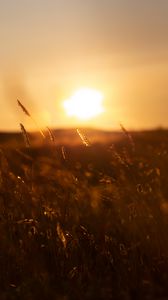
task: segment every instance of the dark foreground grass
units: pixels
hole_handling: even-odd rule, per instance
[[[160,133],[155,133],[145,136],[134,137],[135,149],[126,139],[115,145],[102,146],[98,145],[63,148],[52,145],[47,147],[13,150],[9,148],[2,149],[0,155],[0,300],[28,299],[58,299],[62,300],[75,299],[163,299],[168,299],[168,151],[168,139],[166,131],[161,138]]]

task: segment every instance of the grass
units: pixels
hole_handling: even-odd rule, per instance
[[[92,144],[91,138],[87,139],[84,134],[78,131],[83,143],[90,146],[57,146],[52,142],[53,136],[51,131],[51,145],[23,147],[16,149],[9,146],[1,149],[0,158],[0,299],[4,300],[23,299],[58,299],[62,300],[77,299],[168,299],[168,236],[167,232],[168,224],[168,131],[160,131],[130,136],[124,128],[123,139],[113,144],[108,139],[106,144]]]

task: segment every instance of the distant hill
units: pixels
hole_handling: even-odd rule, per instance
[[[128,139],[127,134],[122,131],[104,131],[93,129],[81,129],[81,134],[88,139],[91,144],[99,143],[103,144],[107,144],[119,142]],[[78,145],[82,143],[82,141],[76,129],[55,129],[57,130],[52,130],[52,134],[54,137],[56,145],[66,145],[73,146]],[[164,142],[168,143],[168,130],[158,129],[157,130],[139,131],[130,132],[129,134],[133,137],[133,139],[139,140],[144,139],[155,142],[156,143],[160,143]],[[25,146],[23,134],[18,132],[10,133],[12,132],[0,132],[0,147],[23,147]],[[34,146],[47,145],[52,143],[50,135],[48,131],[45,131],[45,139],[37,132],[32,132],[28,133],[31,145]]]

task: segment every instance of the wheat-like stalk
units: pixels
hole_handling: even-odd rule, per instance
[[[27,160],[32,162],[33,160],[33,158],[23,152],[19,149],[18,150],[16,147],[15,152],[21,156],[21,157],[26,159]]]
[[[20,122],[20,127],[23,135],[26,147],[30,147],[30,142],[28,134],[23,124],[21,123]]]
[[[110,146],[110,150],[111,150],[113,155],[117,160],[120,164],[127,166],[127,165],[123,158],[117,150],[116,150],[114,145],[112,145]]]
[[[55,138],[54,134],[49,127],[46,127],[49,134],[50,139],[54,144],[55,142]]]
[[[31,118],[31,116],[29,112],[28,111],[18,99],[17,102],[20,107],[25,114]]]
[[[132,148],[133,151],[135,151],[135,144],[131,135],[126,129],[123,125],[123,124],[120,123],[120,126],[124,134],[128,139]]]
[[[34,119],[29,112],[21,102],[17,99],[17,102],[19,106],[26,115],[31,118],[31,119],[39,131],[43,138],[45,138],[45,136],[43,132],[37,123]]]
[[[62,156],[65,161],[66,161],[66,153],[64,145],[63,147],[62,145],[61,150]]]
[[[64,247],[65,249],[67,244],[67,243],[65,235],[59,223],[57,223],[56,231],[57,231],[58,236]]]
[[[88,139],[81,131],[82,130],[77,129],[77,132],[83,143],[86,147],[90,147],[91,145]]]

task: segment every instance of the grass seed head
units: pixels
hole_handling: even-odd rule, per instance
[[[91,145],[88,139],[83,133],[81,130],[77,129],[77,132],[83,143],[86,147],[90,147]]]
[[[31,117],[30,113],[28,111],[22,103],[18,100],[17,101],[17,102],[19,106],[25,114],[29,117]]]
[[[26,147],[30,147],[30,142],[28,134],[23,124],[21,123],[20,122],[20,127],[23,135]]]

